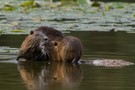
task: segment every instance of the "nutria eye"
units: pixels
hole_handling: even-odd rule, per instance
[[[54,46],[57,46],[59,44],[56,42],[55,41]]]
[[[46,41],[49,39],[47,38],[43,39]]]

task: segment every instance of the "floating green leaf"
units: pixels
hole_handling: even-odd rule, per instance
[[[89,0],[77,0],[77,3],[82,5],[83,4],[91,4],[91,1]]]
[[[26,7],[32,7],[34,4],[35,0],[28,0],[30,1],[26,1],[21,4],[21,6]]]
[[[91,6],[96,7],[100,7],[100,3],[96,1],[94,1],[91,5]]]
[[[76,0],[61,0],[62,5],[77,5],[77,4]]]
[[[123,8],[125,7],[121,5],[120,5],[116,8],[122,9]]]
[[[11,30],[11,32],[16,32],[17,33],[21,32],[25,32],[25,30],[14,29],[16,30]]]
[[[16,9],[17,8],[11,5],[7,4],[3,6],[5,7],[1,8],[6,11],[12,11]]]
[[[38,8],[42,6],[38,3],[36,2],[35,2],[34,3],[32,6],[34,8]]]
[[[0,29],[0,36],[3,32],[2,29],[1,31]]]
[[[110,11],[112,8],[112,6],[110,5],[106,5],[105,7],[106,11]]]
[[[119,2],[120,3],[113,3],[113,7],[117,8],[118,9],[122,9],[126,6],[124,4]]]
[[[135,14],[133,14],[133,17],[135,17]]]

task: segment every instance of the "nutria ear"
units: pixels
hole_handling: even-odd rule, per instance
[[[35,32],[31,30],[30,33],[31,35]]]

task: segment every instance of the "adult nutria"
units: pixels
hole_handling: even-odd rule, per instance
[[[37,31],[31,31],[29,35],[26,37],[21,46],[18,54],[17,59],[18,60],[21,58],[23,58],[27,60],[41,60],[46,59],[47,61],[50,57],[50,53],[49,51],[51,50],[48,50],[52,47],[51,46],[50,44],[47,36],[41,32]]]
[[[68,36],[64,37],[61,41],[59,41],[53,43],[54,45],[53,49],[51,53],[53,54],[52,59],[53,61],[57,61],[72,62],[76,62],[81,58],[83,49],[83,46],[80,40],[80,39],[77,38],[72,36]]]
[[[31,31],[31,32],[26,38],[23,42],[19,51],[17,58],[17,60],[20,58],[24,58],[30,60],[44,60],[42,59],[46,60],[47,58],[47,60],[50,59],[51,55],[50,57],[51,54],[50,53],[51,50],[50,49],[52,48],[51,43],[52,41],[56,42],[54,41],[59,41],[64,37],[63,33],[57,30],[50,27],[44,26],[42,26],[36,29],[37,30]]]

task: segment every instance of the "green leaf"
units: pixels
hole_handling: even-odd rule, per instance
[[[11,5],[7,4],[3,6],[5,7],[1,8],[6,11],[12,11],[16,9],[17,8]]]
[[[35,0],[28,0],[30,1],[26,1],[21,4],[22,7],[32,7],[34,4]]]
[[[11,30],[11,32],[16,32],[17,33],[21,32],[25,32],[25,30],[14,29],[16,30]]]
[[[110,5],[106,5],[105,7],[106,11],[110,11],[112,8],[112,6]]]
[[[96,7],[100,7],[100,3],[96,1],[94,1],[91,6]]]
[[[133,17],[135,17],[135,14],[133,14]]]
[[[0,35],[4,33],[2,32],[4,31],[0,30]]]
[[[42,6],[38,3],[36,2],[34,2],[32,6],[34,8],[38,8]]]

